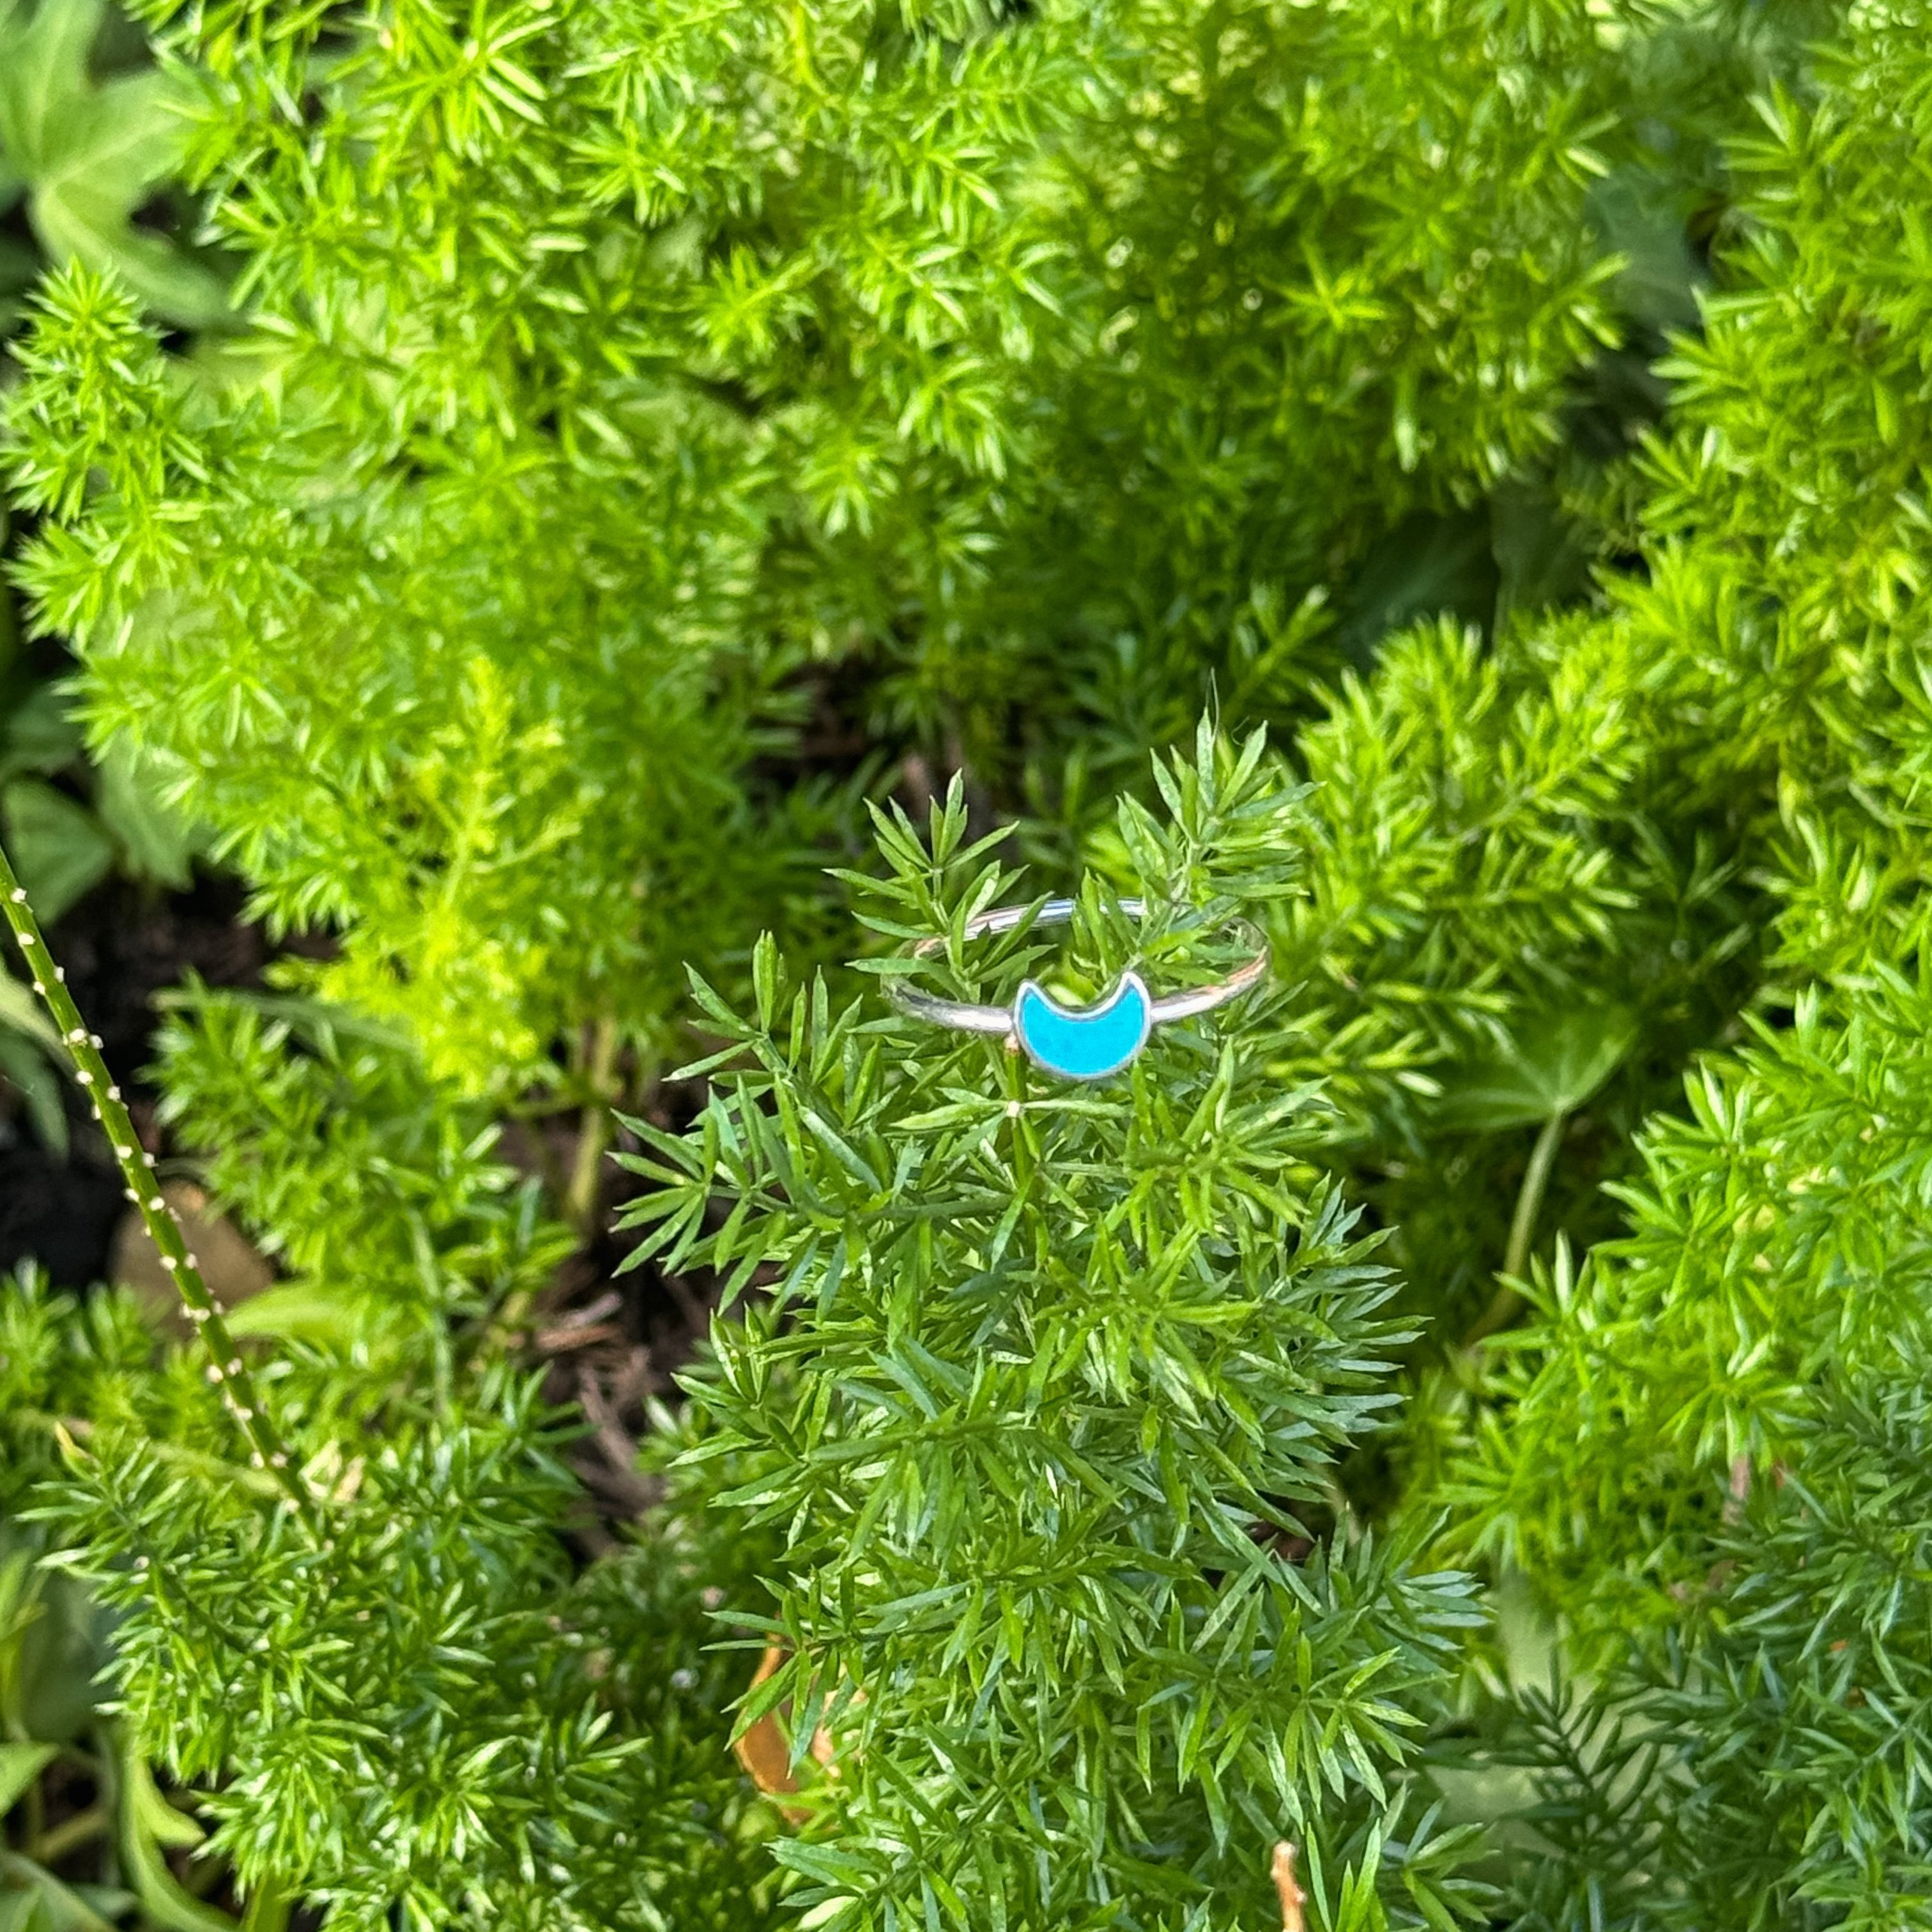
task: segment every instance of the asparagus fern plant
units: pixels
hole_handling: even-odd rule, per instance
[[[1339,1456],[1386,1418],[1391,1351],[1408,1336],[1387,1314],[1394,1285],[1334,1188],[1308,1163],[1321,1096],[1268,1077],[1268,1001],[1228,1022],[1162,1028],[1129,1078],[1090,1090],[1044,1080],[1004,1044],[835,1006],[824,980],[791,990],[767,941],[754,959],[755,1010],[744,1017],[700,989],[718,1048],[708,1108],[681,1139],[642,1125],[645,1255],[718,1269],[736,1292],[767,1270],[772,1280],[693,1384],[694,1469],[729,1468],[710,1505],[780,1533],[770,1635],[785,1658],[745,1707],[747,1718],[788,1703],[796,1760],[821,1727],[832,1745],[821,1826],[784,1849],[814,1923],[869,1932],[935,1913],[957,1925],[1228,1927],[1262,1922],[1270,1846],[1292,1832],[1324,1917],[1384,1889],[1412,1912],[1454,1916],[1454,1853],[1410,1766],[1418,1731],[1447,1693],[1454,1634],[1471,1619],[1466,1584],[1354,1522],[1336,1479]],[[1184,982],[1227,963],[1228,920],[1294,889],[1301,801],[1252,737],[1235,758],[1203,729],[1197,753],[1159,773],[1171,816],[1124,806],[1118,830],[1144,928],[1096,886],[1084,896],[1066,968],[1103,985],[1131,958]],[[951,995],[999,998],[1052,954],[1042,933],[966,944],[967,914],[1026,891],[984,841],[971,844],[956,786],[921,842],[903,816],[882,826],[886,876],[864,880],[868,922],[886,935],[950,934],[938,978]]]
[[[386,0],[364,10],[152,4],[209,231],[240,264],[232,345],[184,357],[116,278],[82,264],[40,287],[5,418],[32,621],[74,645],[91,742],[138,748],[283,928],[326,928],[250,994],[182,989],[158,1040],[166,1132],[280,1270],[218,1347],[154,1336],[124,1297],[17,1282],[0,1299],[0,1924],[389,1924],[1210,1932],[1482,1924],[1526,1932],[1900,1927],[1932,1911],[1924,1627],[1925,662],[1932,16],[1918,0],[1849,8],[1504,0],[1454,10],[1235,0],[736,6]],[[1131,959],[1178,984],[1222,969],[1235,914],[1266,928],[1268,990],[1157,1038],[1113,1084],[1055,1088],[998,1044],[920,1026],[879,997],[886,975],[992,999],[1036,970],[1094,994]],[[558,1354],[653,1296],[713,1307],[710,1340],[653,1400]],[[1072,927],[964,939],[974,911],[1072,892]],[[60,1646],[104,1685],[58,1698],[38,1680]]]

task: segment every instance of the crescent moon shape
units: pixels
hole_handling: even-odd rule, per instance
[[[1130,970],[1106,999],[1085,1010],[1064,1008],[1030,980],[1022,986],[1014,1003],[1014,1034],[1036,1064],[1048,1072],[1066,1078],[1095,1081],[1118,1071],[1134,1058],[1148,1040],[1152,1022],[1152,1000],[1139,975]]]

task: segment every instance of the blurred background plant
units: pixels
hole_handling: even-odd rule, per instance
[[[117,276],[171,334],[178,351],[226,314],[225,278],[214,257],[194,244],[192,202],[175,180],[183,142],[184,85],[156,68],[140,28],[101,0],[12,0],[0,10],[0,385],[8,380],[8,341],[22,322],[28,290],[45,268],[78,262]],[[111,877],[149,890],[178,892],[188,887],[195,843],[190,822],[169,807],[137,752],[126,746],[90,759],[66,695],[74,663],[58,640],[28,637],[8,571],[0,568],[0,831],[48,919],[57,921]],[[0,1256],[10,1262],[46,1244],[51,1218],[34,1210],[36,1195],[83,1219],[99,1217],[100,1186],[70,1190],[58,1170],[70,1154],[69,1114],[59,1073],[19,988],[0,987],[0,1191],[13,1199],[0,1213]],[[0,512],[0,563],[11,559],[34,522]],[[102,1244],[59,1242],[50,1258],[64,1268]],[[82,1168],[104,1180],[106,1171],[82,1150]],[[23,1127],[40,1145],[20,1146]]]

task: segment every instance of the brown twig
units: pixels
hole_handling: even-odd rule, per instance
[[[579,1463],[580,1471],[606,1492],[622,1499],[629,1515],[640,1515],[659,1499],[658,1487],[638,1471],[639,1445],[623,1428],[607,1398],[592,1365],[578,1364],[576,1387],[580,1406],[591,1427],[592,1438],[603,1460],[602,1465]]]
[[[1280,1896],[1282,1913],[1282,1932],[1306,1932],[1303,1909],[1307,1896],[1298,1882],[1296,1870],[1298,1850],[1293,1844],[1283,1840],[1276,1845],[1273,1856],[1272,1875]]]

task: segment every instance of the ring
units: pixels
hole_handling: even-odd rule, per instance
[[[1041,1070],[1066,1079],[1098,1081],[1119,1071],[1138,1056],[1156,1025],[1205,1012],[1252,989],[1265,976],[1269,957],[1267,944],[1255,928],[1243,920],[1233,922],[1258,943],[1252,957],[1224,978],[1204,986],[1155,998],[1138,973],[1130,969],[1105,998],[1084,1009],[1064,1006],[1030,977],[1007,1006],[954,1001],[919,991],[896,979],[886,981],[886,994],[901,1010],[913,1017],[958,1030],[1004,1036],[1024,1050]],[[1075,900],[1055,898],[1038,907],[1008,906],[988,910],[967,922],[962,935],[967,940],[1011,931],[1025,922],[1045,926],[1066,924],[1076,910]],[[911,958],[927,958],[946,944],[944,934],[920,940],[912,949]],[[1127,898],[1117,902],[1120,912],[1137,920],[1145,916],[1145,902]]]

